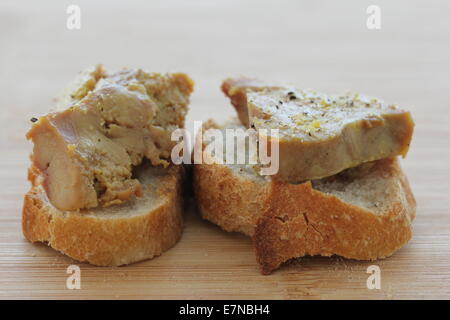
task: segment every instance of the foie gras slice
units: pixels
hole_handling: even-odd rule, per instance
[[[269,147],[272,140],[277,140],[279,147],[279,171],[273,176],[279,180],[293,182],[318,179],[336,174],[348,168],[354,167],[366,162],[407,154],[413,133],[414,123],[410,113],[392,105],[387,105],[381,100],[350,93],[339,95],[327,95],[311,90],[303,90],[288,86],[268,83],[242,78],[224,80],[222,88],[240,114],[247,117],[242,124],[255,129],[267,129],[266,132],[259,132],[259,137],[264,136],[268,141]],[[272,135],[270,129],[278,129],[278,136]]]
[[[186,74],[164,74],[148,73],[141,70],[124,69],[108,76],[101,67],[83,74],[75,89],[60,100],[70,104],[67,109],[50,113],[38,119],[26,136],[34,142],[33,153],[31,157],[34,166],[40,171],[44,188],[51,203],[58,209],[71,211],[81,209],[122,203],[134,196],[139,196],[142,192],[140,182],[133,177],[133,168],[138,165],[146,158],[154,165],[168,165],[171,150],[175,143],[171,139],[171,133],[174,129],[183,127],[193,83]]]

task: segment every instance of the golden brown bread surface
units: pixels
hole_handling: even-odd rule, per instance
[[[41,171],[44,178],[43,186],[51,203],[60,210],[73,210],[119,204],[142,194],[140,182],[132,177],[132,167],[139,165],[144,158],[149,159],[153,165],[168,165],[171,150],[175,143],[171,139],[172,130],[183,127],[193,83],[186,74],[166,74],[148,73],[139,69],[126,69],[109,74],[100,66],[83,71],[57,105],[59,110],[39,118],[26,136],[34,142],[32,158],[33,165]]]
[[[291,184],[259,176],[250,168],[244,165],[208,164],[195,164],[193,174],[193,186],[198,207],[202,217],[216,224],[225,230],[241,232],[252,237],[258,262],[264,274],[268,274],[289,259],[310,255],[320,255],[329,256],[334,254],[353,259],[372,260],[389,256],[411,239],[411,223],[415,216],[415,200],[397,159],[389,158],[365,164],[345,171],[332,177],[298,184]],[[207,126],[219,128],[213,121]]]
[[[302,90],[287,86],[278,86],[254,80],[237,78],[224,80],[222,89],[234,105],[243,124],[259,131],[259,137],[267,137],[268,141],[277,141],[279,146],[279,171],[273,176],[281,181],[297,182],[323,178],[366,162],[400,155],[405,156],[408,150],[412,136],[414,124],[409,112],[400,109],[393,105],[388,105],[378,99],[365,97],[358,94],[327,95],[310,90]],[[269,130],[275,130],[279,132],[277,136]]]
[[[56,209],[48,200],[44,191],[40,186],[41,179],[37,170],[33,167],[29,173],[29,177],[33,184],[32,188],[25,196],[22,217],[22,225],[23,233],[30,242],[45,242],[51,247],[78,261],[86,261],[92,264],[102,266],[118,266],[152,258],[174,246],[180,238],[183,230],[183,209],[182,186],[185,169],[181,166],[171,166],[167,168],[152,167],[147,164],[137,168],[136,176],[142,184],[143,196],[132,200],[124,204],[104,208],[86,209],[81,212],[66,212]]]

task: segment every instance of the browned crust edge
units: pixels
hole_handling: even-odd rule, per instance
[[[263,209],[263,205],[266,200],[268,189],[253,181],[242,179],[233,174],[231,170],[225,166],[204,164],[194,165],[193,174],[193,189],[199,211],[203,218],[217,225],[226,231],[231,232],[240,232],[248,236],[252,236],[257,222]]]
[[[395,179],[396,191],[395,198],[381,214],[374,214],[367,210],[347,203],[334,196],[313,189],[310,182],[298,185],[290,185],[277,182],[272,184],[273,190],[270,194],[269,202],[271,207],[258,221],[254,232],[253,241],[258,263],[263,274],[269,274],[287,260],[308,255],[320,255],[325,256],[338,255],[346,258],[360,260],[374,260],[387,257],[391,255],[409,241],[412,235],[411,223],[415,216],[416,203],[408,183],[407,179],[401,170],[396,159],[387,159],[379,161],[378,165],[387,167],[389,177]]]
[[[45,242],[51,247],[78,261],[86,261],[94,265],[103,266],[120,266],[152,258],[159,255],[175,245],[180,238],[183,230],[183,202],[182,195],[183,167],[175,166],[169,178],[159,187],[159,193],[164,199],[162,204],[145,214],[114,219],[105,219],[68,213],[61,213],[44,200],[42,189],[34,184],[31,189],[25,196],[22,214],[22,228],[24,236],[31,242]],[[35,181],[34,171],[30,170],[31,182]]]

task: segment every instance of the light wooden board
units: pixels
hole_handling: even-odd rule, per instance
[[[152,1],[119,2],[75,1],[82,9],[82,29],[70,32],[65,26],[67,1],[1,1],[0,6],[0,138],[2,154],[0,161],[0,298],[140,298],[149,299],[188,298],[211,299],[249,298],[302,299],[320,298],[391,299],[418,298],[450,298],[450,65],[450,5],[448,1],[206,1]],[[66,290],[66,268],[75,262],[43,245],[30,244],[22,237],[20,219],[23,195],[29,187],[26,172],[31,144],[24,139],[31,117],[48,112],[53,99],[79,70],[98,61],[113,69],[124,66],[141,67],[154,71],[185,71],[197,81],[187,122],[211,118],[222,120],[234,115],[233,110],[218,88],[222,79],[235,75],[257,76],[263,79],[288,81],[302,86],[330,92],[339,92],[350,89],[381,97],[412,110],[416,124],[415,136],[409,155],[402,163],[418,201],[413,240],[391,258],[373,263],[351,261],[338,258],[307,257],[285,266],[268,277],[259,275],[250,240],[241,235],[226,233],[199,218],[194,209],[187,212],[186,228],[182,239],[173,249],[153,260],[119,268],[100,268],[81,263],[82,290]],[[366,28],[366,9],[369,4],[378,4],[382,12],[382,30],[371,31]],[[366,268],[372,264],[380,265],[382,275],[382,290],[368,290]]]

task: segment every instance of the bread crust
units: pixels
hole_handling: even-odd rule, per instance
[[[397,159],[390,158],[377,161],[370,172],[372,177],[381,179],[392,192],[389,199],[385,199],[385,203],[376,213],[374,209],[364,208],[345,201],[332,194],[320,191],[314,188],[311,182],[291,184],[266,178],[251,179],[224,164],[195,164],[193,171],[193,187],[199,212],[203,218],[212,222],[226,231],[237,231],[252,237],[257,260],[263,274],[269,274],[287,260],[308,255],[317,255],[330,256],[335,254],[347,258],[359,260],[372,260],[388,257],[410,240],[412,234],[411,223],[415,216],[416,203],[406,178],[401,169]]]
[[[272,183],[272,190],[267,201],[269,207],[256,224],[253,240],[258,263],[263,274],[268,274],[279,267],[282,263],[290,259],[307,255],[320,255],[325,256],[338,255],[346,258],[360,260],[373,260],[388,257],[409,241],[412,235],[411,223],[415,216],[416,203],[407,180],[396,159],[385,159],[377,162],[374,174],[385,175],[388,182],[395,190],[389,205],[377,214],[367,209],[346,202],[335,196],[313,189],[311,182],[296,185],[277,182]]]
[[[109,218],[92,214],[73,212],[61,212],[50,204],[43,190],[36,181],[36,170],[30,169],[29,178],[33,185],[30,191],[25,195],[22,216],[22,228],[24,236],[31,242],[45,242],[51,247],[78,261],[86,261],[94,265],[103,266],[117,266],[124,265],[155,257],[175,245],[181,237],[183,226],[183,211],[182,184],[184,176],[184,168],[180,166],[171,166],[163,176],[157,179],[157,187],[158,203],[150,208],[139,208],[139,213]]]
[[[193,188],[198,208],[200,213],[203,218],[219,226],[226,231],[231,232],[240,232],[249,236],[253,235],[254,229],[257,222],[260,217],[260,213],[264,210],[264,204],[268,196],[269,190],[268,186],[264,186],[254,181],[244,179],[233,174],[231,170],[226,166],[213,164],[200,164],[194,165],[193,174]]]

